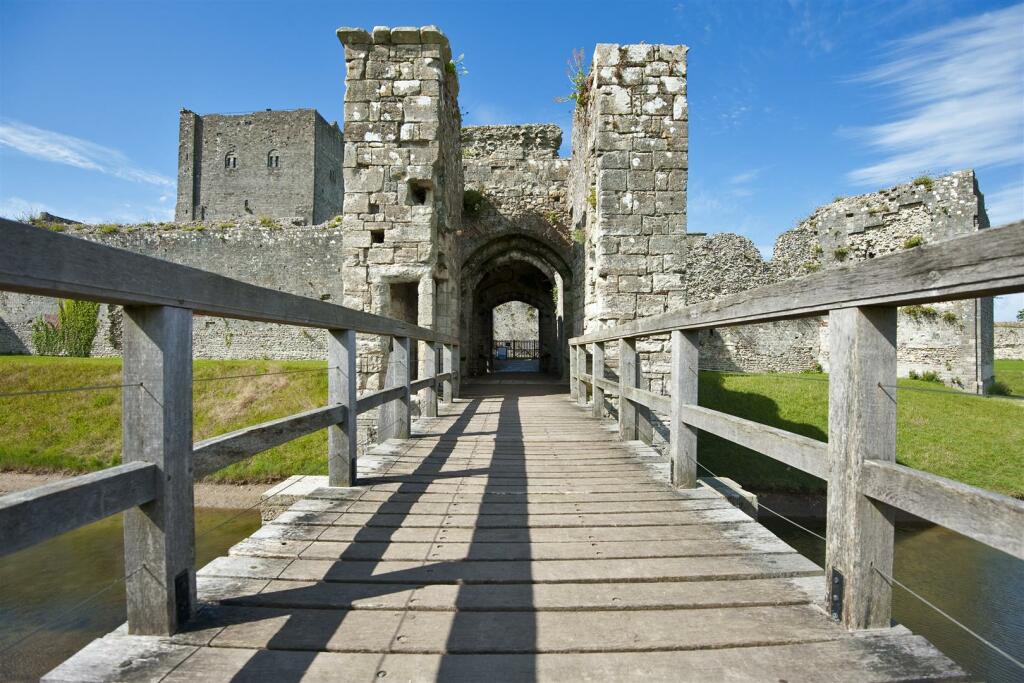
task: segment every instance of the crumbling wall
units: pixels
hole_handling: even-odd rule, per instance
[[[218,225],[140,225],[68,226],[67,233],[76,237],[213,272],[257,285],[332,302],[341,302],[341,227],[319,226],[223,222]],[[193,328],[193,346],[195,358],[242,359],[324,359],[327,345],[322,330],[205,316],[196,318]],[[41,316],[57,314],[57,299],[0,291],[0,354],[33,353],[31,323]],[[120,307],[104,305],[100,309],[100,328],[91,351],[94,356],[115,356],[120,354]]]
[[[829,269],[839,268],[886,254],[942,240],[988,227],[983,201],[973,171],[961,171],[934,179],[929,178],[862,195],[840,198],[816,211],[777,239],[772,260],[765,262],[750,241],[734,234],[691,239],[686,264],[687,302],[699,301]],[[900,308],[898,328],[898,371],[901,376],[931,372],[948,384],[974,392],[982,391],[992,378],[992,299],[974,299]],[[704,367],[754,372],[773,371],[797,371],[829,365],[827,319],[812,319],[716,329],[714,334],[702,334],[702,363]]]
[[[994,324],[994,358],[999,359],[1024,359],[1024,323],[1011,323],[1002,322]]]
[[[539,338],[538,331],[538,309],[520,301],[511,301],[493,308],[493,332],[495,340],[534,340]]]

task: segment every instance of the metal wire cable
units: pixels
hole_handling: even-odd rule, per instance
[[[1024,662],[1014,657],[967,626],[898,580],[879,569],[872,563],[871,567],[877,573],[891,586],[896,586],[902,589],[939,614],[1020,668],[1024,671]]]
[[[330,366],[325,368],[318,368],[272,372],[246,374],[208,377],[204,378],[194,378],[192,383],[249,378],[306,373],[317,372],[323,372],[326,370],[337,370],[338,366]]]
[[[93,600],[100,595],[108,591],[119,583],[125,582],[137,573],[145,568],[144,564],[127,575],[116,579],[110,582],[98,590],[64,610],[54,618],[42,624],[20,637],[11,642],[0,647],[0,654],[4,653],[16,647],[28,639],[44,630],[61,622],[67,617],[80,608]]]
[[[891,585],[899,587],[978,640],[1019,667],[1024,671],[1024,663],[1017,659],[964,624],[915,591],[893,577],[883,572],[872,564],[872,569]],[[776,511],[764,505],[759,500],[758,509],[763,508],[783,520],[822,541],[827,542],[826,538]],[[722,479],[704,465],[690,456],[685,456],[716,479]]]
[[[129,384],[96,385],[75,387],[10,392],[0,393],[0,398],[17,397],[51,394],[116,389],[131,387],[142,386],[142,383],[133,383]]]

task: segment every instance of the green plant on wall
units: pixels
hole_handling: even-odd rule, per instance
[[[591,188],[590,192],[589,192],[587,200],[589,205],[591,209],[596,209],[597,205],[597,201],[596,188]]]
[[[32,328],[33,343],[38,355],[63,355],[75,357],[88,357],[91,353],[91,349],[99,327],[98,319],[100,303],[64,299],[59,302],[57,316],[43,316],[34,321]]]
[[[574,242],[580,244],[585,244],[586,239],[586,235],[584,230],[578,228],[573,231],[572,236]]]
[[[563,97],[557,97],[555,102],[574,102],[577,108],[585,107],[588,101],[592,82],[590,69],[585,64],[585,54],[583,49],[573,49],[571,57],[568,61],[567,75],[572,86],[570,93]]]
[[[448,74],[459,76],[468,75],[468,70],[464,64],[464,52],[455,58],[450,60],[446,65],[446,70]]]

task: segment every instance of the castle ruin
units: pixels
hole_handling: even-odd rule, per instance
[[[468,376],[491,370],[495,309],[515,300],[533,307],[542,370],[565,376],[569,337],[693,303],[987,228],[983,199],[971,170],[838,200],[820,208],[776,240],[773,258],[766,261],[748,239],[734,235],[687,234],[688,124],[685,45],[599,44],[575,107],[571,158],[558,157],[562,131],[555,125],[462,126],[458,103],[459,84],[447,38],[434,26],[338,30],[346,68],[343,130],[325,122],[316,111],[264,112],[235,116],[181,114],[177,222],[107,230],[70,225],[71,234],[260,284],[410,321],[462,337],[460,368]],[[992,301],[981,299],[901,310],[899,334],[900,374],[931,372],[966,391],[983,392],[992,379]],[[826,320],[810,318],[702,332],[702,368],[755,372],[828,369]],[[323,332],[207,317],[195,324],[195,356],[217,358],[324,358]],[[55,308],[53,300],[0,292],[0,353],[31,353],[31,321]],[[379,338],[361,338],[361,391],[381,387],[387,349]],[[657,393],[670,369],[664,340],[656,337],[640,342],[646,386]],[[97,355],[118,354],[118,307],[104,307],[94,350]],[[374,428],[370,419],[363,428],[367,439]]]

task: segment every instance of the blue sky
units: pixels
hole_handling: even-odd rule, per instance
[[[768,252],[776,236],[834,196],[875,190],[926,173],[975,167],[994,224],[1024,217],[1024,5],[998,1],[916,0],[897,2],[803,0],[626,2],[486,2],[223,2],[59,2],[0,0],[0,215],[16,215],[42,209],[91,222],[168,219],[173,214],[178,110],[184,106],[201,113],[315,107],[329,120],[341,118],[344,81],[342,50],[333,32],[339,26],[437,24],[449,35],[455,54],[465,53],[461,100],[466,124],[558,122],[568,134],[572,107],[553,100],[569,91],[564,69],[572,49],[609,41],[689,44],[690,145],[689,230],[742,233]],[[1024,294],[998,301],[1000,319],[1024,307]]]

